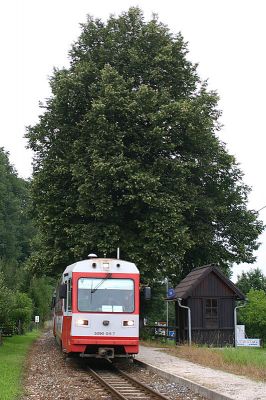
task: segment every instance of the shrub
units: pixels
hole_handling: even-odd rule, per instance
[[[251,289],[247,295],[248,299],[248,303],[246,307],[242,308],[239,313],[241,323],[245,324],[247,333],[249,337],[260,338],[265,342],[266,340],[266,293],[262,290],[257,290]]]

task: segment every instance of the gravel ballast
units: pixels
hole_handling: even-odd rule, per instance
[[[46,331],[33,345],[28,357],[24,377],[24,394],[20,400],[28,400],[32,399],[37,400],[55,400],[59,399],[63,400],[112,400],[111,395],[106,394],[99,384],[92,379],[86,369],[86,362],[79,359],[75,359],[67,357],[60,351],[59,347],[56,343],[51,331]],[[194,393],[184,386],[175,383],[171,383],[158,376],[158,375],[132,363],[124,361],[117,364],[118,367],[139,380],[173,400],[202,400],[202,397]]]

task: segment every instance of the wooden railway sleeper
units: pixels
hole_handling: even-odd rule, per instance
[[[88,369],[91,374],[100,384],[104,386],[116,397],[122,400],[129,400],[125,397],[115,389],[102,378],[94,371],[90,368],[88,366]]]
[[[99,374],[90,368],[88,368],[89,371],[95,379],[96,379],[104,386],[116,397],[122,400],[129,400],[133,399],[142,400],[148,400],[156,398],[162,400],[169,400],[167,397],[159,393],[152,389],[148,386],[140,382],[131,376],[123,372],[117,368],[113,366],[113,371],[119,375],[115,376],[108,371],[101,371]]]
[[[120,374],[131,381],[135,382],[136,384],[137,385],[142,387],[148,391],[149,392],[151,392],[155,395],[153,396],[159,397],[163,400],[169,400],[169,398],[158,392],[154,390],[147,385],[141,382],[140,382],[131,376],[122,371],[115,368]]]

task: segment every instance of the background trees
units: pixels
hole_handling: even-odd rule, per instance
[[[240,316],[240,320],[246,327],[246,332],[249,338],[261,338],[265,344],[266,336],[266,292],[263,290],[257,290],[251,289],[247,294],[248,301],[247,305],[243,308],[241,308],[239,312]]]
[[[33,229],[30,218],[27,214],[27,205],[29,201],[29,182],[26,181],[18,177],[12,166],[9,162],[8,155],[3,148],[0,148],[0,259],[17,262],[22,262],[30,255],[30,239],[33,234]]]
[[[245,294],[247,294],[251,289],[256,290],[262,290],[266,292],[266,278],[263,273],[259,268],[256,268],[252,270],[247,272],[242,272],[242,274],[241,275],[237,277],[237,282],[236,284],[241,291]]]
[[[38,252],[31,259],[32,270],[55,274],[72,261],[84,258],[91,251],[112,257],[117,246],[121,247],[122,257],[136,262],[146,281],[167,276],[175,283],[195,266],[211,262],[218,263],[226,272],[233,262],[253,262],[253,250],[257,248],[257,238],[263,229],[256,213],[247,209],[247,196],[250,189],[242,183],[242,174],[236,162],[216,136],[219,125],[216,93],[208,91],[207,86],[197,75],[196,68],[187,58],[187,48],[181,35],[174,35],[155,17],[146,23],[139,9],[133,8],[117,18],[111,16],[106,24],[90,17],[82,27],[81,35],[70,51],[70,69],[55,70],[50,82],[53,94],[44,107],[44,113],[36,125],[28,128],[29,145],[35,153],[32,191],[35,215],[40,231]]]
[[[0,270],[0,329],[9,333],[15,332],[19,333],[23,333],[29,326],[32,320],[33,308],[32,302],[30,298],[27,294],[8,288],[5,282],[3,273]]]
[[[55,289],[56,283],[53,279],[43,276],[41,277],[33,277],[30,283],[29,294],[33,302],[34,310],[33,308],[34,315],[38,315],[40,317],[40,321],[43,322],[47,320],[51,311],[52,295]]]
[[[36,232],[29,211],[30,199],[29,188],[30,182],[24,180],[18,177],[16,172],[10,163],[8,155],[3,148],[0,148],[0,328],[11,332],[17,329],[20,333],[27,328],[32,320],[34,310],[36,315],[40,315],[43,321],[48,315],[52,289],[47,282],[44,291],[44,284],[39,280],[34,279],[32,273],[27,266],[27,261],[32,249],[32,240]],[[38,291],[42,298],[37,300],[34,295]],[[34,293],[29,289],[34,287]]]
[[[248,337],[262,338],[265,343],[266,337],[266,277],[260,269],[257,268],[247,272],[244,272],[239,276],[236,284],[239,288],[247,297],[247,303],[245,307],[240,309],[240,321],[246,326],[246,330]]]
[[[6,287],[4,280],[3,274],[0,270],[0,327],[9,327],[13,327],[12,320],[12,312],[14,300],[13,299],[11,290]]]

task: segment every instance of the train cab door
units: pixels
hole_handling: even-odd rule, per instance
[[[72,278],[70,275],[66,281],[65,280],[66,290],[66,294],[64,299],[63,312],[64,318],[63,316],[62,337],[62,343],[63,349],[67,350],[71,332],[72,312]]]

